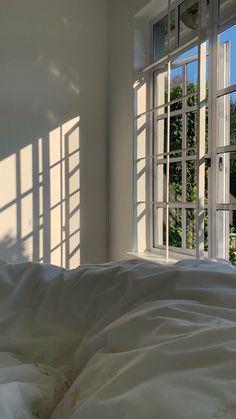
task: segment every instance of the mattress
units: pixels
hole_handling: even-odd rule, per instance
[[[189,261],[171,265],[159,265],[139,260],[132,260],[100,265],[83,266],[71,271],[53,266],[33,263],[15,264],[0,264],[0,419],[50,418],[55,419],[159,419],[231,419],[236,418],[236,269],[226,263]]]

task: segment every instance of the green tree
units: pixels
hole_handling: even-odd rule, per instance
[[[169,241],[171,246],[178,247],[182,247],[182,237],[181,210],[177,209],[171,209],[170,214]],[[180,163],[172,163],[170,166],[170,196],[173,200],[177,201],[181,199],[182,191],[182,168]],[[191,160],[186,163],[186,200],[191,203],[196,202],[197,193],[195,160]],[[178,115],[170,118],[170,151],[182,149],[182,115]],[[192,249],[196,248],[196,235],[195,231],[197,210],[191,209],[187,209],[186,214],[187,218],[186,229],[186,240],[187,248]],[[196,147],[197,141],[197,113],[190,110],[187,115],[187,148],[191,148]],[[231,144],[236,144],[236,102],[231,100],[230,106],[231,116],[230,120],[231,130]],[[183,94],[182,87],[182,82],[179,77],[175,77],[172,81],[171,86],[171,100],[181,98]],[[231,180],[231,193],[236,199],[236,152],[231,157],[231,168],[230,172]],[[235,237],[229,236],[229,258],[232,263],[236,265],[236,256]],[[204,247],[207,252],[208,248],[208,213],[206,209],[204,221],[205,230],[204,235]],[[187,97],[187,104],[189,108],[197,104],[197,95]],[[206,161],[206,166],[205,203],[207,203],[208,197],[208,164]],[[197,93],[197,85],[193,83],[187,83],[187,93]],[[171,111],[182,109],[182,101],[178,101],[171,105]],[[206,153],[208,149],[208,110],[206,110]],[[236,211],[233,217],[233,225],[230,225],[230,233],[236,233]],[[187,150],[187,155],[194,155],[197,150]],[[206,94],[208,97],[208,88]]]

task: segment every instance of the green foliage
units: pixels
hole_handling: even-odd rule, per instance
[[[170,214],[169,241],[170,246],[177,247],[182,247],[182,240],[181,209],[171,209]],[[170,163],[170,199],[173,201],[180,201],[182,196],[182,167],[180,163]],[[182,150],[182,130],[183,126],[182,115],[178,115],[170,118],[170,151]],[[186,162],[186,200],[190,203],[196,202],[197,193],[195,160]],[[197,214],[195,209],[186,209],[186,244],[188,249],[194,249],[196,246],[196,234],[195,230]],[[197,141],[197,113],[190,110],[187,115],[187,148],[191,148],[196,147]],[[181,97],[183,93],[182,88],[182,81],[177,77],[172,81],[171,88],[171,101]],[[231,101],[231,144],[236,144],[236,102]],[[229,258],[232,263],[236,265],[236,239],[230,235],[229,240]],[[204,247],[207,252],[208,249],[208,213],[206,209],[204,221]],[[190,108],[197,104],[197,95],[187,97],[187,104]],[[187,83],[187,94],[197,92],[197,85],[193,83]],[[235,180],[236,176],[236,153],[231,165],[231,175]],[[206,162],[206,168],[205,201],[207,204],[208,196],[208,168]],[[171,111],[182,109],[182,101],[171,104]],[[206,114],[206,153],[208,149],[208,108]],[[231,182],[233,190],[230,191],[236,198],[236,182]],[[187,155],[194,155],[196,150],[187,150]],[[236,234],[236,228],[231,225],[230,232]],[[182,154],[176,153],[176,157]],[[206,93],[208,97],[208,88]]]
[[[181,210],[179,209],[171,209],[170,212],[170,216],[169,235],[169,242],[170,246],[181,248],[182,246],[182,235],[181,216]]]
[[[230,236],[230,240],[229,253],[229,258],[232,264],[236,265],[236,252],[235,241],[235,237]],[[231,226],[230,229],[230,234],[235,234],[236,232],[236,228]]]
[[[231,96],[230,105],[230,130],[231,144],[234,145],[236,144],[236,100],[235,102]]]

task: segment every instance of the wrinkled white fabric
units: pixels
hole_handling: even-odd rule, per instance
[[[163,266],[135,260],[94,266],[83,266],[76,270],[68,271],[52,266],[29,263],[14,265],[0,264],[0,419],[52,418],[57,419],[159,419],[236,419],[236,270],[229,264],[191,261],[182,262],[173,266]]]

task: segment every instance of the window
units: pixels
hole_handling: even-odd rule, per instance
[[[141,167],[145,177],[142,183],[143,190],[141,200],[139,191],[136,189],[136,219],[140,220],[140,214],[146,216],[142,227],[146,229],[145,242],[145,250],[162,253],[168,258],[172,255],[189,255],[190,257],[227,259],[236,265],[236,28],[236,15],[235,2],[231,0],[183,0],[169,3],[168,11],[152,24],[152,64],[142,72],[142,81],[136,84],[136,90],[145,88],[145,102],[141,112],[136,114],[137,141],[140,141],[140,131],[145,137],[145,145],[142,149],[142,155],[136,153],[136,167]],[[139,226],[135,232],[138,240]],[[136,94],[137,101],[141,94]],[[140,179],[138,171],[136,179]]]

